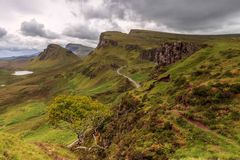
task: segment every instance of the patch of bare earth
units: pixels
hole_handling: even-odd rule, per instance
[[[64,157],[54,150],[50,145],[46,143],[36,142],[35,144],[42,150],[50,157],[54,160],[70,160],[70,158]]]

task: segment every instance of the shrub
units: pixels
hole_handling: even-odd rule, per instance
[[[223,75],[225,77],[233,77],[234,76],[230,71],[226,71]]]
[[[205,75],[209,75],[210,74],[209,71],[205,70],[198,70],[196,71],[191,74],[193,77],[197,77]]]
[[[174,82],[174,85],[177,86],[182,86],[186,84],[187,82],[187,81],[186,77],[182,76],[178,77]]]
[[[199,86],[201,87],[194,88],[192,94],[192,95],[202,97],[206,97],[210,95],[210,87],[206,86]]]
[[[133,111],[139,107],[143,107],[141,106],[143,105],[139,99],[140,98],[138,98],[132,94],[128,94],[130,93],[127,94],[123,96],[120,104],[119,107],[115,108],[118,109],[119,114],[126,114],[132,111]]]
[[[215,96],[214,94],[212,99],[214,103],[221,103],[227,101],[231,96],[229,92],[220,92],[216,93]]]
[[[179,117],[176,119],[177,124],[181,126],[181,127],[185,127],[187,123],[186,120],[183,119],[185,118]]]
[[[168,121],[167,120],[164,124],[164,128],[163,126],[164,129],[171,130],[172,128],[172,124]]]
[[[234,49],[227,49],[229,50],[222,51],[221,50],[220,55],[224,56],[225,58],[230,59],[236,57],[238,57],[240,54],[240,50]]]
[[[239,121],[240,119],[240,113],[236,111],[235,111],[231,113],[231,118],[236,121]]]
[[[148,96],[149,95],[145,94],[144,95],[142,98],[142,102],[144,102],[148,100]]]
[[[107,107],[99,102],[92,99],[92,98],[84,96],[57,96],[52,103],[48,108],[48,116],[50,123],[56,126],[57,126],[62,123],[60,122],[65,122],[69,124],[70,128],[78,135],[78,139],[80,137],[84,137],[87,132],[89,131],[96,130],[98,127],[110,113],[108,107]]]
[[[191,94],[189,96],[188,102],[193,105],[200,105],[215,104],[224,103],[231,99],[232,98],[234,93],[229,89],[229,85],[228,84],[224,84],[219,83],[209,86],[200,86],[196,88],[193,89]],[[233,88],[235,88],[235,93],[236,92],[238,91],[238,85],[236,88],[232,86],[232,90],[234,90]],[[214,91],[213,89],[214,87]]]
[[[234,84],[230,85],[230,91],[235,94],[239,94],[240,92],[240,83],[236,84]]]
[[[190,111],[186,113],[185,112],[184,116],[189,119],[193,119],[194,116],[192,111]]]
[[[208,110],[203,114],[209,119],[215,119],[216,117],[216,113],[210,109]]]
[[[229,84],[225,83],[216,83],[211,86],[214,87],[221,89],[228,88],[229,86]]]

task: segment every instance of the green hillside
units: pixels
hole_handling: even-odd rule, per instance
[[[0,147],[0,159],[22,159],[35,159],[35,160],[39,159],[43,159],[50,160],[50,157],[46,154],[38,149],[37,146],[31,145],[32,144],[27,144],[21,141],[17,138],[11,135],[4,133],[0,133],[0,138],[1,142]]]
[[[91,54],[80,60],[65,50],[54,45],[51,51],[45,51],[38,57],[30,62],[27,68],[34,69],[34,74],[18,78],[9,76],[9,71],[5,70],[0,71],[0,80],[8,85],[0,88],[0,106],[1,110],[0,117],[0,139],[8,141],[6,134],[11,133],[23,147],[16,152],[14,148],[5,149],[10,156],[22,157],[22,152],[30,146],[34,146],[30,152],[36,152],[36,159],[48,159],[44,157],[52,158],[47,150],[51,148],[58,151],[53,153],[55,156],[66,157],[70,159],[110,159],[152,160],[165,159],[240,159],[240,50],[240,35],[204,36],[174,34],[140,30],[133,30],[128,34],[117,32],[106,32],[101,34],[98,46]],[[100,136],[96,143],[103,147],[95,150],[83,150],[74,148],[75,152],[71,152],[65,147],[77,138],[73,131],[65,128],[65,124],[55,127],[48,123],[47,111],[52,99],[59,95],[90,96],[108,106],[112,114],[94,131]],[[92,132],[88,131],[81,145],[89,147],[93,145]],[[117,70],[122,67],[121,73],[131,78],[141,85],[136,89],[134,84],[127,78],[118,74]],[[166,60],[166,65],[159,64],[162,59]],[[39,150],[33,149],[40,146]]]
[[[103,137],[102,141],[103,145],[108,141],[107,159],[124,159],[127,157],[131,159],[163,159],[167,158],[178,159],[186,159],[199,158],[206,159],[211,158],[234,159],[239,158],[239,113],[240,109],[239,94],[240,52],[238,35],[210,36],[196,36],[180,35],[143,31],[138,30],[136,31],[131,31],[130,34],[124,34],[117,32],[111,32],[103,33],[100,40],[104,41],[91,57],[114,55],[121,58],[115,63],[118,67],[126,65],[125,73],[137,81],[141,83],[142,87],[136,90],[131,91],[130,95],[123,97],[120,103],[120,110],[118,105],[113,106],[113,115],[100,132]],[[193,42],[204,47],[192,55],[168,66],[161,67],[161,66],[156,67],[153,63],[141,59],[139,55],[145,50],[157,47],[162,43],[173,43],[178,41]],[[102,73],[105,69],[98,71],[96,66],[105,62],[103,60],[93,67],[90,73]],[[163,80],[169,75],[170,79]]]
[[[57,67],[67,65],[76,61],[79,60],[79,57],[73,53],[73,52],[62,47],[56,44],[49,44],[46,49],[42,52],[35,58],[33,58],[25,68],[32,69],[42,69],[47,70],[45,69],[50,68]]]

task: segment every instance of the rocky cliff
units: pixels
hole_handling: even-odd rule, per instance
[[[158,65],[162,66],[166,66],[176,62],[179,60],[180,60],[185,57],[187,57],[191,55],[195,52],[201,48],[201,46],[197,44],[189,42],[168,42],[161,44],[158,48],[148,49],[150,50],[145,50],[140,54],[141,59],[144,59],[156,62]]]
[[[111,46],[116,47],[120,47],[125,48],[125,50],[129,52],[134,50],[138,52],[139,52],[141,60],[142,59],[149,60],[155,62],[160,66],[166,66],[176,62],[181,59],[189,56],[203,47],[205,46],[203,44],[194,41],[188,40],[184,41],[172,40],[173,39],[164,41],[164,34],[162,38],[161,36],[163,33],[159,36],[159,40],[156,40],[156,38],[145,39],[144,36],[147,35],[145,32],[136,30],[132,30],[129,34],[125,34],[117,32],[105,32],[101,34],[99,42],[97,48],[105,48]],[[156,33],[154,32],[150,32],[150,35],[152,36]]]
[[[106,38],[105,35],[105,33],[102,33],[100,36],[99,43],[97,47],[98,48],[112,46],[117,46],[118,44],[118,42],[114,40]]]

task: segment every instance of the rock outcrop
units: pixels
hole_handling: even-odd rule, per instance
[[[111,39],[106,38],[103,32],[100,36],[99,44],[98,44],[97,48],[102,48],[103,47],[104,48],[110,46],[118,46],[118,42]]]
[[[130,51],[135,50],[137,50],[141,48],[137,45],[132,44],[128,44],[125,46],[126,50]]]
[[[166,66],[172,64],[185,57],[187,57],[191,55],[195,52],[201,48],[201,46],[197,44],[189,42],[167,42],[160,45],[160,47],[147,50],[143,51],[140,56],[142,60],[143,59],[144,59],[156,62],[158,65],[162,66]]]

